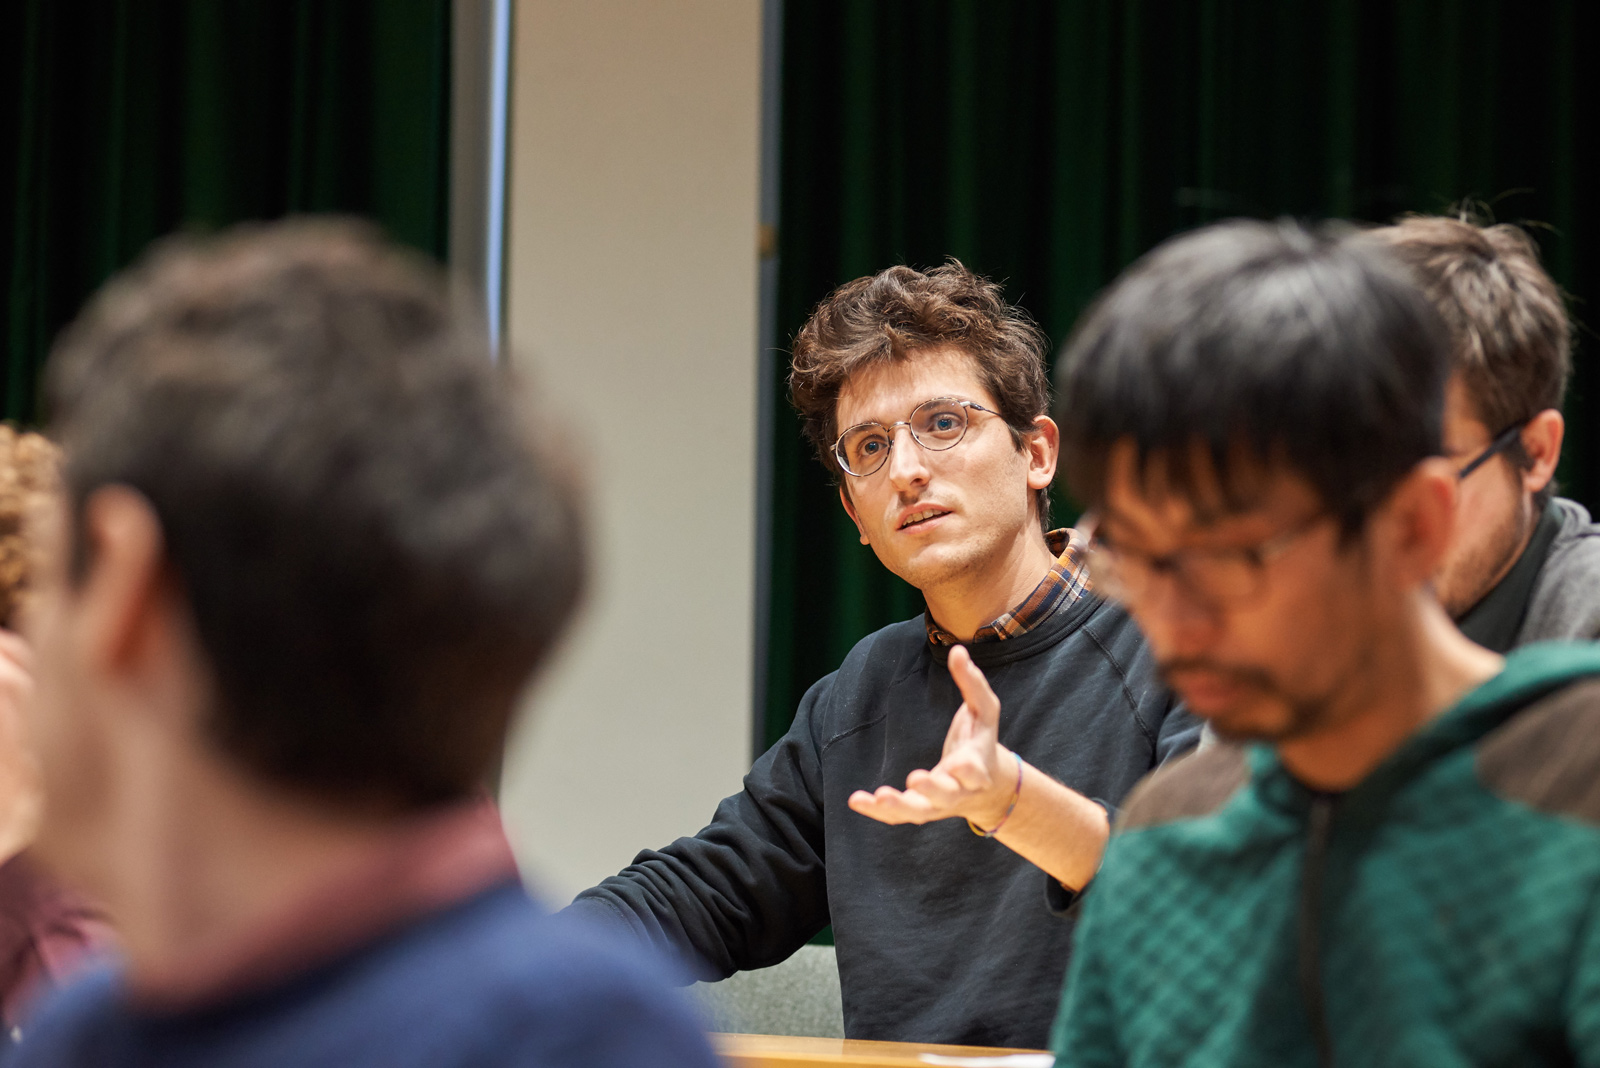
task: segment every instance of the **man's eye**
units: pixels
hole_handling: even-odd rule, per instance
[[[864,457],[870,457],[875,455],[885,447],[885,442],[881,439],[870,439],[861,443],[858,447],[858,452]]]
[[[937,417],[934,422],[934,430],[941,432],[947,432],[952,430],[956,427],[958,420],[953,416],[948,414],[944,414]]]

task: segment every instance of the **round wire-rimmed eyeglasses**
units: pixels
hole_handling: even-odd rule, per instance
[[[833,447],[834,455],[844,473],[857,477],[872,475],[884,465],[894,444],[896,430],[904,425],[919,446],[930,451],[945,451],[960,443],[970,424],[969,411],[997,413],[972,401],[949,397],[939,397],[923,402],[912,411],[909,419],[886,426],[876,422],[857,424],[840,433]]]

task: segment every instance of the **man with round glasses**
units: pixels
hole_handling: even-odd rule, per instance
[[[1441,601],[1469,637],[1497,653],[1542,639],[1600,639],[1600,528],[1581,504],[1555,496],[1554,476],[1565,432],[1560,407],[1570,366],[1570,328],[1560,290],[1540,265],[1536,246],[1524,231],[1512,225],[1481,226],[1466,218],[1417,216],[1372,232],[1406,261],[1449,329],[1454,368],[1446,396],[1444,435],[1446,454],[1459,465],[1461,481],[1456,531],[1436,584]]]
[[[1123,610],[1090,593],[1080,533],[1046,529],[1059,437],[1048,411],[1043,335],[990,284],[953,262],[925,273],[901,266],[846,284],[824,301],[796,336],[790,385],[810,440],[838,479],[841,504],[878,560],[923,593],[927,612],[863,638],[837,671],[809,690],[787,735],[755,763],[742,792],[723,801],[708,827],[659,851],[641,853],[631,867],[581,895],[573,907],[618,920],[649,941],[681,953],[701,979],[781,962],[831,922],[835,938],[847,1036],[858,1038],[1037,1047],[1045,1041],[1071,944],[1075,895],[1094,877],[1108,832],[1108,812],[1148,770],[1193,745],[1199,727],[1159,682],[1140,633]]]

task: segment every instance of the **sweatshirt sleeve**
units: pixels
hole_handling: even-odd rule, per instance
[[[624,926],[657,949],[680,959],[695,980],[721,980],[736,971],[768,966],[785,959],[829,923],[824,865],[821,767],[812,727],[818,706],[825,702],[834,677],[830,675],[809,690],[788,733],[756,762],[744,780],[744,789],[720,802],[710,824],[693,837],[681,838],[661,849],[642,851],[628,868],[579,895],[570,908]]]
[[[1189,752],[1199,743],[1202,731],[1202,722],[1187,710],[1186,706],[1168,691],[1165,708],[1157,733],[1155,758],[1157,767]]]

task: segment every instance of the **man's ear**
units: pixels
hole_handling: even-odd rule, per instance
[[[1442,564],[1453,534],[1459,480],[1449,461],[1442,457],[1430,457],[1417,464],[1395,489],[1381,510],[1380,521],[1389,529],[1390,557],[1394,566],[1393,580],[1403,588],[1421,587],[1433,578]]]
[[[1533,416],[1523,428],[1521,434],[1522,447],[1532,464],[1520,474],[1523,491],[1533,495],[1544,489],[1553,477],[1557,466],[1564,437],[1564,418],[1558,410],[1546,409]]]
[[[841,482],[839,489],[841,503],[848,516],[857,528],[861,544],[865,545],[869,544],[869,540],[850,499],[846,486]]]
[[[114,675],[125,674],[147,649],[154,615],[161,610],[165,563],[164,540],[160,521],[151,503],[141,494],[127,486],[111,485],[94,490],[84,499],[79,534],[85,541],[86,566],[77,595],[82,611],[85,656],[91,669]]]
[[[1039,416],[1034,421],[1034,427],[1025,438],[1024,446],[1029,460],[1028,487],[1034,490],[1050,487],[1054,480],[1060,453],[1060,431],[1054,420],[1046,416]]]

